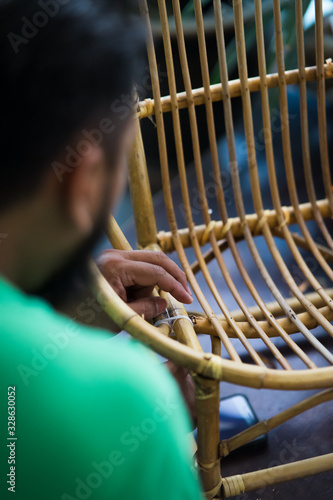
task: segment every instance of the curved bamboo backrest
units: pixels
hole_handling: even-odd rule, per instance
[[[173,321],[172,327],[180,343],[170,337],[171,323],[164,322],[157,328],[140,319],[110,291],[100,278],[99,296],[106,309],[123,327],[162,354],[204,375],[256,387],[302,388],[331,386],[333,357],[328,341],[333,335],[333,289],[323,286],[300,248],[304,248],[329,283],[333,277],[333,272],[329,264],[333,258],[333,241],[326,221],[333,216],[333,196],[328,151],[325,94],[326,80],[333,77],[333,63],[329,60],[324,62],[323,14],[321,1],[315,1],[315,52],[316,66],[306,68],[302,0],[295,0],[296,35],[298,68],[285,70],[280,0],[273,0],[277,73],[267,75],[262,0],[254,0],[258,76],[249,78],[248,72],[242,0],[233,0],[233,8],[239,79],[229,81],[221,0],[213,0],[220,84],[211,85],[201,0],[194,0],[194,7],[202,86],[193,90],[192,85],[179,0],[172,1],[177,47],[171,41],[169,21],[165,0],[157,0],[167,72],[169,95],[161,96],[158,68],[148,8],[146,0],[139,0],[140,10],[147,27],[147,49],[153,92],[152,98],[139,103],[138,122],[155,116],[165,206],[170,231],[157,231],[158,217],[154,217],[144,149],[139,125],[137,139],[131,162],[130,180],[139,247],[168,252],[175,251],[201,308],[193,317],[194,324],[183,318]],[[291,146],[287,86],[297,83],[300,102],[301,149],[307,201],[300,204],[296,178]],[[247,163],[253,210],[248,212],[240,174],[233,116],[233,98],[241,97],[242,119],[246,143]],[[253,121],[252,96],[260,95],[266,167],[272,206],[268,210],[263,200],[262,181],[258,168],[258,156]],[[175,207],[168,161],[168,143],[165,131],[165,114],[171,114],[183,210],[187,227],[179,227],[179,206]],[[311,165],[308,110],[307,105],[308,82],[316,82],[317,94],[320,167]],[[200,139],[201,124],[197,118],[197,107],[204,107],[214,190],[214,202],[218,210],[212,217],[206,190]],[[199,197],[201,224],[193,213],[189,183],[190,172],[184,159],[183,128],[180,113],[187,112],[193,151],[193,168]],[[216,130],[216,119],[224,122],[233,197],[232,210],[226,201],[226,187],[223,182]],[[273,142],[272,121],[269,93],[270,88],[278,88],[283,160],[277,163]],[[238,311],[232,313],[210,273],[208,264],[214,258],[225,284],[238,306]],[[277,238],[282,238],[298,269],[312,291],[306,294],[297,282],[277,242]],[[267,302],[249,271],[239,247],[240,240],[274,302]],[[254,306],[249,307],[237,285],[223,253],[226,248]],[[108,234],[114,247],[128,249],[128,244],[113,220]],[[278,281],[273,277],[256,239],[259,234],[282,279]],[[196,333],[210,334],[212,342],[212,354],[203,354]],[[169,316],[187,315],[182,305],[167,296]],[[266,348],[281,370],[268,368],[260,353],[259,343]],[[178,92],[174,61],[175,50],[179,59],[184,91]],[[295,370],[283,353],[285,346],[301,364],[301,369]],[[323,199],[317,199],[314,177],[321,177],[325,193]],[[306,223],[313,219],[321,235],[320,245]],[[322,361],[319,369],[311,357],[308,346],[320,353]],[[212,297],[207,298],[197,279],[198,272],[209,289]],[[288,191],[290,206],[281,206],[281,188]],[[282,187],[276,171],[285,168],[285,181]],[[191,247],[196,259],[191,263],[186,252]],[[319,335],[311,331],[319,325],[324,333]],[[287,287],[290,299],[281,291]],[[296,223],[299,231],[289,229]],[[229,216],[235,206],[237,213]],[[207,252],[201,248],[209,244]]]

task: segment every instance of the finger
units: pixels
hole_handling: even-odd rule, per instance
[[[128,298],[127,297],[127,293],[123,283],[119,276],[106,276],[104,275],[105,278],[109,283],[113,289],[117,294],[123,301],[127,302]]]
[[[178,281],[182,284],[186,291],[191,295],[192,295],[191,291],[188,285],[185,273],[180,269],[180,267],[162,252],[157,252],[141,250],[137,250],[139,251],[128,252],[126,257],[131,260],[134,261],[144,262],[159,266],[161,267],[170,274]]]
[[[129,303],[128,304],[135,312],[141,316],[144,315],[144,319],[151,319],[157,316],[165,310],[167,305],[166,301],[160,297],[148,297],[150,298],[139,299]]]
[[[121,279],[125,288],[136,285],[144,287],[151,286],[156,286],[172,295],[178,300],[189,305],[193,300],[191,296],[185,289],[183,285],[163,268],[161,266],[150,264],[143,262],[135,262],[127,261],[121,272]]]
[[[154,289],[154,286],[142,287],[138,287],[135,286],[127,288],[127,294],[128,300],[136,300],[138,299],[151,297]]]

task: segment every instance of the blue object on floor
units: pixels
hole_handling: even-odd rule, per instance
[[[259,421],[247,397],[241,394],[236,394],[220,400],[219,420],[220,422],[220,440],[228,439],[252,426]],[[241,449],[247,447],[254,447],[258,448],[267,444],[267,433],[255,439],[238,449]],[[194,432],[194,437],[197,438],[197,429]]]

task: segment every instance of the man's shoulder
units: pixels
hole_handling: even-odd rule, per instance
[[[159,365],[154,354],[138,342],[115,335],[111,332],[79,323],[76,319],[57,313],[45,300],[15,292],[8,295],[8,300],[0,302],[2,330],[0,340],[2,357],[5,361],[3,367],[7,366],[8,371],[20,372],[26,384],[36,378],[43,371],[43,378],[59,370],[67,376],[58,380],[75,380],[75,385],[84,384],[90,385],[89,381],[93,379],[95,383],[116,385],[119,392],[123,386],[133,387],[142,395],[156,385],[156,393],[159,386],[172,385],[169,375]]]
[[[76,321],[76,319],[57,312],[47,301],[34,296],[28,295],[16,289],[8,287],[5,294],[1,293],[0,300],[1,328],[2,334],[0,338],[0,342],[4,348],[10,350],[10,346],[13,346],[16,353],[24,352],[27,349],[32,346],[36,349],[42,349],[43,351],[52,350],[51,344],[61,350],[69,346],[77,336],[81,335],[83,341],[89,339],[89,332],[91,335],[95,329],[87,328]],[[97,338],[101,336],[107,337],[112,334],[96,329]],[[4,291],[0,288],[0,292]]]
[[[131,412],[135,414],[137,419],[145,419],[151,415],[158,420],[184,410],[178,387],[168,370],[160,363],[156,355],[141,343],[133,339],[79,323],[74,319],[58,313],[46,302],[37,298],[26,296],[16,303],[15,310],[10,306],[5,315],[3,334],[0,341],[1,346],[2,370],[14,384],[27,390],[26,394],[43,394],[46,387],[49,394],[61,394],[64,400],[72,401],[87,414],[96,403],[111,415],[116,410],[123,409],[122,417],[123,423],[131,421]]]
[[[15,313],[11,305],[6,313],[6,335],[1,335],[0,369],[8,383],[16,388],[19,412],[17,420],[20,431],[20,444],[25,463],[25,471],[21,472],[22,484],[35,484],[35,498],[40,498],[50,482],[54,481],[55,471],[67,464],[61,481],[56,484],[52,498],[82,498],[74,495],[84,488],[88,492],[90,479],[107,469],[110,477],[101,476],[98,499],[111,495],[119,499],[130,476],[136,487],[137,498],[146,498],[150,487],[158,491],[161,481],[168,481],[163,487],[163,498],[172,498],[177,491],[177,498],[189,498],[180,492],[178,484],[190,492],[193,498],[198,498],[198,487],[190,470],[190,457],[186,434],[189,430],[188,418],[176,383],[154,354],[139,342],[101,330],[78,324],[71,319],[56,313],[52,308],[36,299],[20,300]],[[32,449],[35,457],[43,456],[46,443],[48,452],[46,461],[38,461],[38,468],[30,458]],[[177,488],[169,481],[170,477],[176,477]],[[150,474],[147,473],[147,459],[151,459]],[[38,424],[38,442],[34,441]]]

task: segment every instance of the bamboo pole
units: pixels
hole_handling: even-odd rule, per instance
[[[277,302],[273,301],[274,302],[267,302],[266,306],[270,312],[272,314],[276,317],[283,316],[284,312],[281,307]],[[297,313],[301,313],[305,310],[295,297],[291,297],[288,299],[287,297],[286,301],[291,308]],[[305,295],[308,300],[312,302],[317,307],[323,307],[324,303],[320,296],[314,292],[310,292]],[[262,312],[257,306],[249,308],[250,313],[258,320],[265,318]],[[245,321],[245,316],[239,311],[233,311],[232,313],[234,317],[237,321]],[[333,299],[333,288],[329,288],[331,289],[327,289],[327,294]]]
[[[155,101],[152,99],[146,99],[139,103],[139,113],[140,119],[151,116],[155,114]],[[286,81],[287,85],[298,84],[300,81],[300,74],[298,69],[286,71]],[[229,93],[231,98],[237,97],[241,96],[240,79],[229,81]],[[223,93],[222,84],[216,84],[211,86],[212,101],[215,102],[223,100]],[[204,92],[203,88],[193,89],[193,101],[195,106],[202,105],[205,103]],[[306,81],[309,82],[316,81],[317,77],[317,67],[306,67],[304,72]],[[260,91],[260,77],[252,77],[248,79],[249,92],[255,92]],[[329,79],[333,77],[333,64],[330,59],[324,64],[323,71],[324,79]],[[187,103],[186,92],[179,92],[176,97],[178,109],[183,109],[187,108]],[[161,111],[164,113],[171,111],[171,96],[166,96],[161,98]],[[279,86],[278,78],[278,74],[267,74],[267,84],[268,88],[275,88]]]
[[[204,487],[205,493],[208,500],[212,499],[219,491],[222,483],[220,468],[219,450],[218,446],[220,433],[219,430],[219,382],[196,375],[194,374],[196,406],[197,421],[198,425],[197,432],[197,442],[198,446],[197,455],[197,459],[198,467]]]
[[[137,235],[137,240],[139,248],[144,248],[149,245],[157,242],[157,231],[154,211],[152,198],[146,162],[139,121],[136,117],[135,121],[136,135],[135,143],[130,157],[129,166],[129,183]]]
[[[174,321],[172,327],[176,335],[178,341],[198,351],[202,352],[202,348],[194,329],[190,321],[186,320],[183,316],[188,317],[188,314],[183,304],[178,301],[169,293],[160,290],[160,296],[165,299],[167,303],[167,308],[168,314],[172,320],[172,318],[178,316],[182,316],[182,317]],[[160,251],[160,247],[156,244],[154,245],[150,245],[145,248],[145,250],[156,251]],[[166,319],[162,314],[155,320]]]
[[[296,28],[297,38],[297,53],[299,74],[300,102],[300,120],[301,128],[302,150],[303,166],[307,191],[312,207],[315,219],[327,243],[332,250],[333,248],[333,240],[322,217],[317,205],[317,198],[314,186],[311,164],[309,138],[309,128],[307,106],[307,94],[306,87],[305,64],[304,32],[303,25],[303,4],[302,0],[295,0],[295,7]]]
[[[256,233],[260,220],[257,214],[245,214],[243,219],[239,217],[228,218],[228,228],[236,238],[244,237],[243,224],[244,219],[252,235]],[[173,242],[173,236],[171,232],[163,231],[158,231],[158,242],[164,252],[169,253],[175,250]],[[272,230],[279,227],[279,223],[277,213],[275,210],[264,210],[266,222]],[[215,236],[218,241],[225,238],[226,230],[225,224],[221,221],[211,221],[214,223],[211,227],[211,231],[214,232]],[[293,207],[282,207],[282,212],[287,225],[291,225],[296,223],[296,219]],[[191,239],[188,228],[178,229],[178,235],[184,248],[191,247]],[[304,220],[312,220],[314,217],[314,213],[310,203],[299,204]],[[325,198],[324,200],[317,200],[317,205],[320,212],[323,217],[329,217],[330,209],[328,202]],[[199,241],[202,245],[208,241],[204,237],[206,229],[206,225],[198,225],[193,228]]]
[[[113,247],[114,248],[129,251],[133,250],[120,228],[114,217],[110,215],[107,227],[105,231],[107,237]]]
[[[331,177],[328,153],[327,131],[326,108],[325,90],[324,49],[324,36],[323,17],[322,0],[315,0],[315,37],[316,41],[315,45],[316,51],[316,66],[318,107],[318,116],[319,142],[323,180],[326,196],[330,206],[331,212],[331,217],[333,217],[333,200],[332,181]]]
[[[292,323],[286,316],[282,318],[277,318],[274,327],[266,320],[258,320],[259,327],[265,332],[268,337],[276,337],[280,336],[279,329],[284,330],[287,335],[299,333],[299,331],[296,323]],[[214,329],[207,318],[200,312],[189,311],[189,315],[193,318],[195,331],[199,334],[204,334],[216,336],[215,330]],[[247,338],[251,339],[260,338],[256,329],[252,327],[248,321],[237,321],[239,327]],[[304,326],[310,330],[315,328],[319,325],[314,318],[307,312],[302,312],[297,315],[298,321],[304,324]],[[233,330],[222,316],[217,317],[225,331],[230,338],[237,338]],[[323,314],[329,321],[333,321],[333,313],[331,309],[326,306],[319,309],[321,314]],[[307,358],[307,359],[302,356],[301,359],[306,360],[306,365],[310,367],[314,367],[313,362]],[[241,310],[239,314],[244,314]]]
[[[330,249],[320,244],[316,244],[319,251],[327,261],[333,261],[333,251]],[[307,250],[310,249],[309,248],[304,238],[297,233],[290,233],[292,238],[298,246]],[[215,258],[215,254],[213,249],[211,249],[206,252],[202,255],[206,263],[206,264],[210,262]],[[227,239],[223,239],[217,243],[220,251],[222,253],[229,248],[229,244]],[[191,265],[192,272],[195,274],[200,271],[200,265],[196,259]],[[282,234],[280,230],[276,228],[272,228],[272,234],[277,237],[283,238]],[[234,237],[235,242],[241,241],[244,237]]]
[[[268,486],[291,480],[305,477],[332,470],[333,468],[333,453],[290,463],[254,472],[223,478],[222,485],[223,498],[227,498],[244,493],[245,491],[256,490]]]

